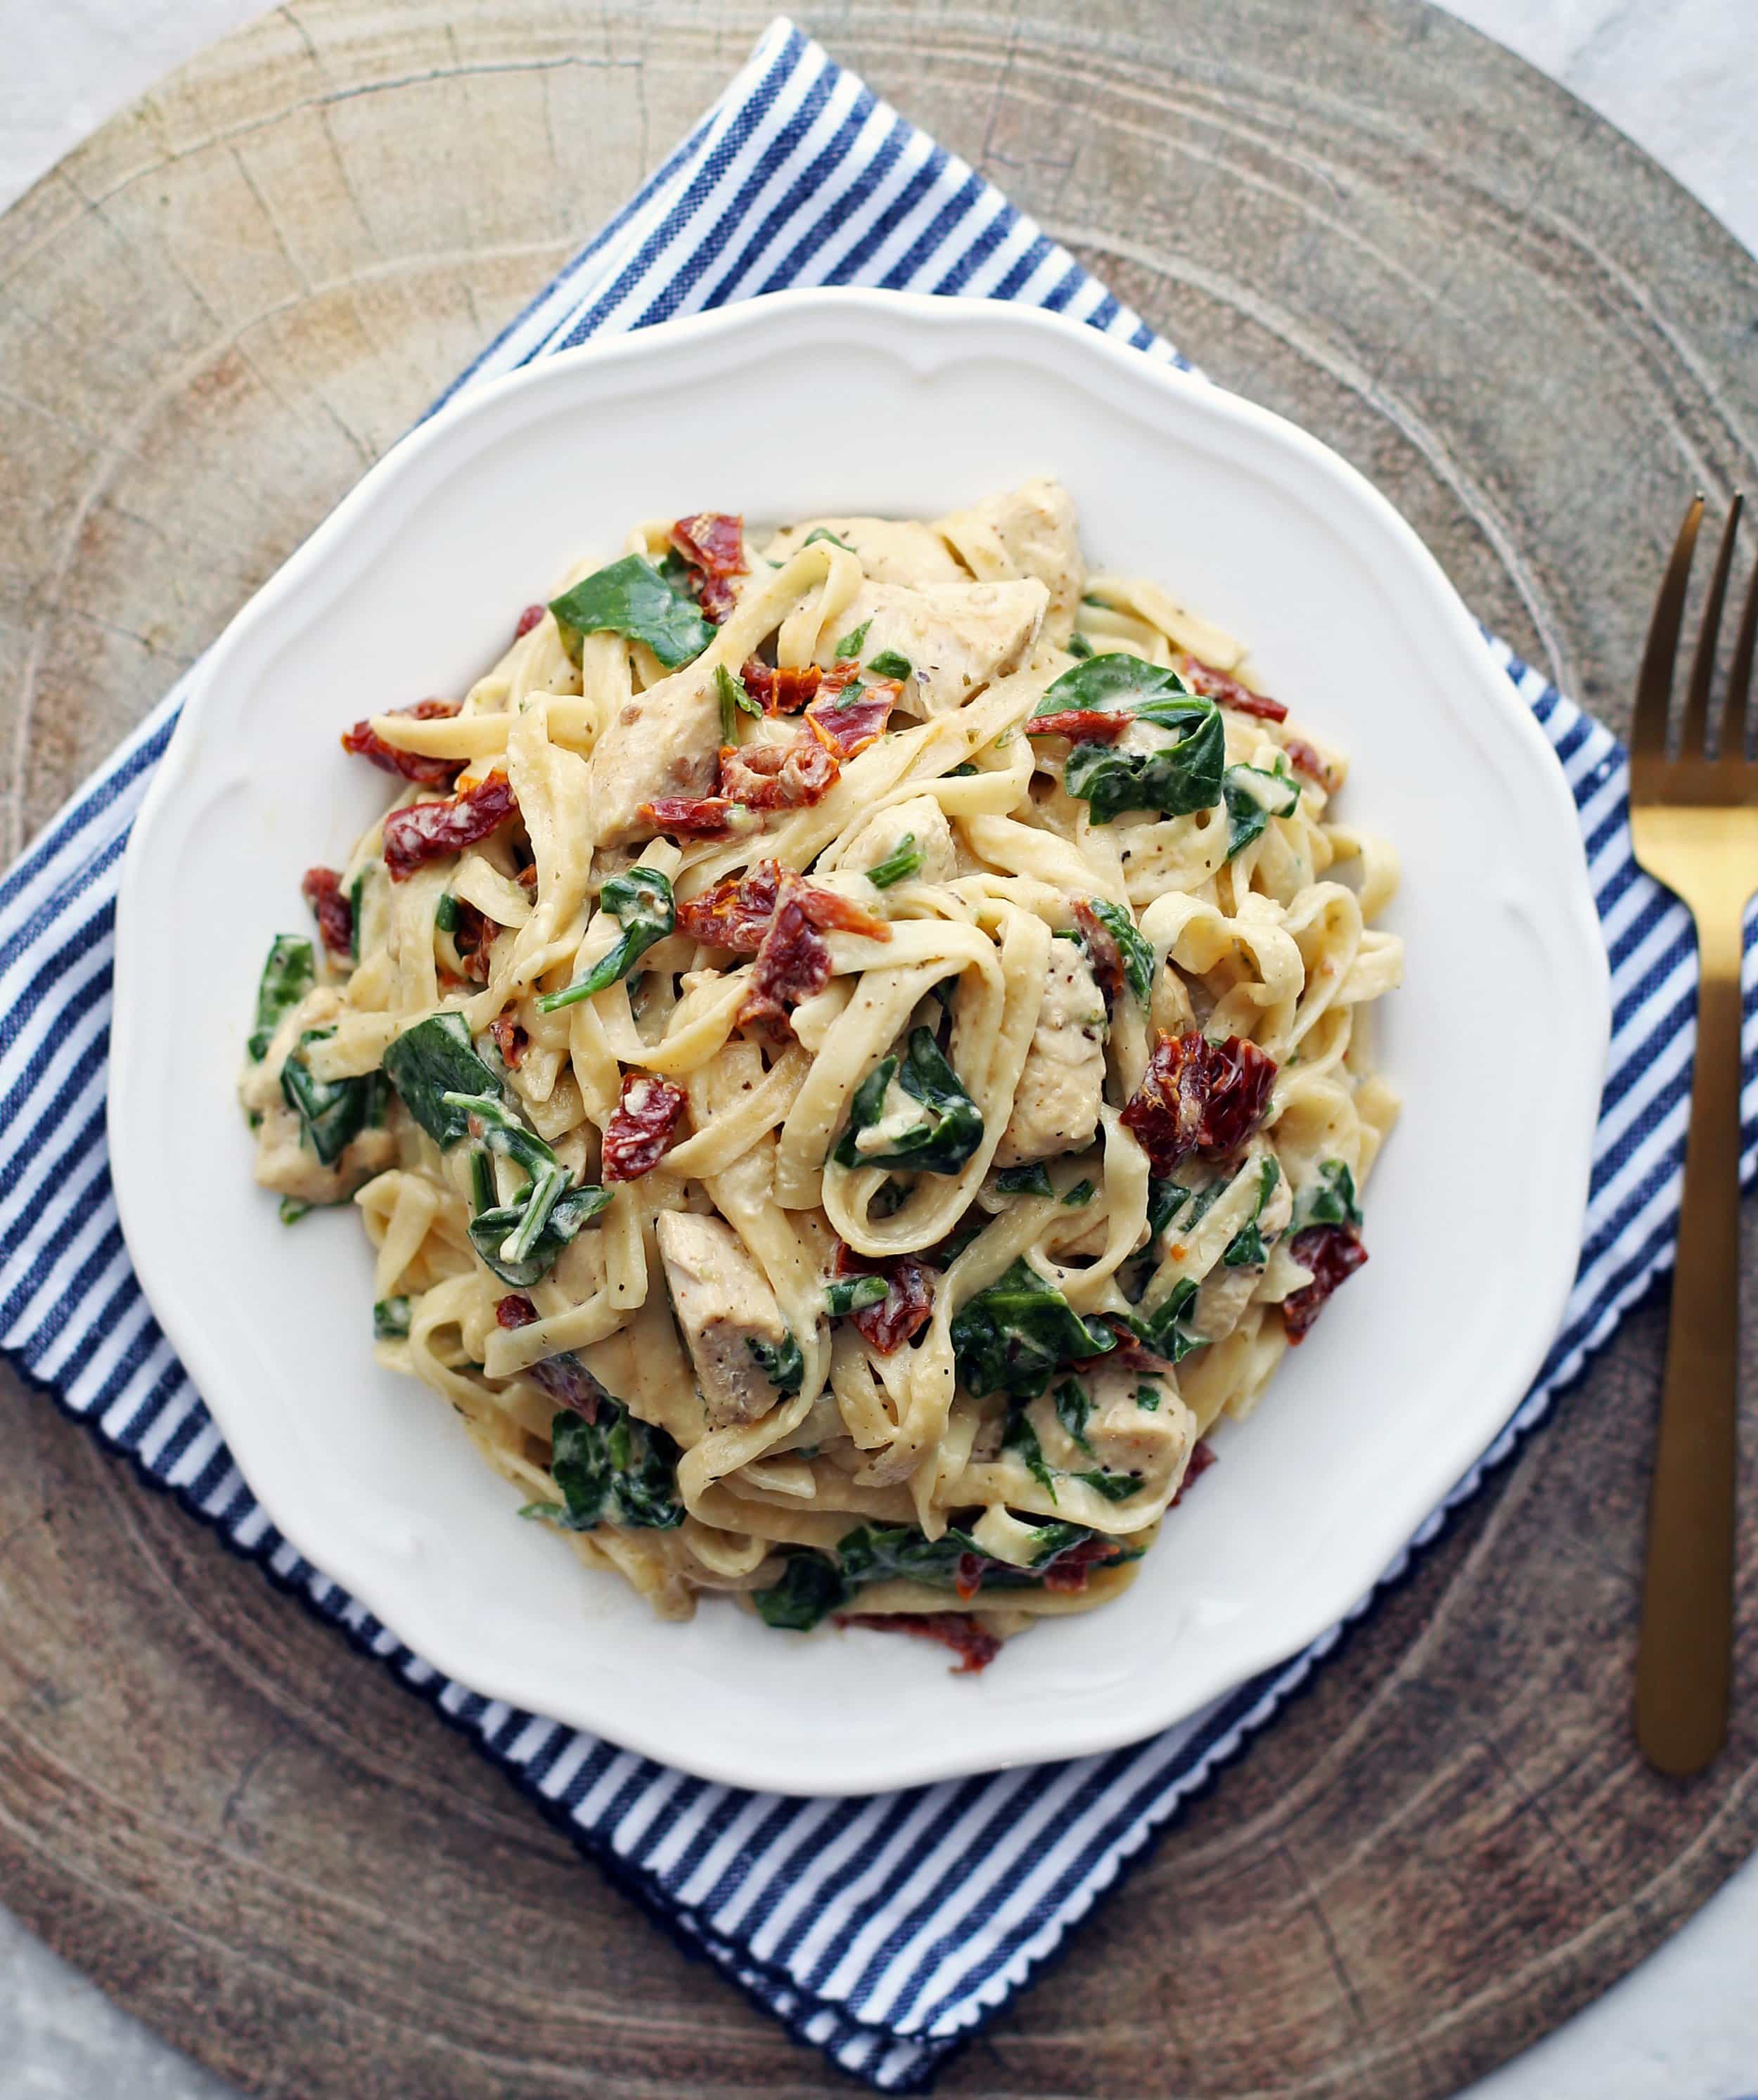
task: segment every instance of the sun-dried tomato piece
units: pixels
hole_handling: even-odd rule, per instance
[[[890,926],[837,893],[811,887],[794,871],[782,875],[779,902],[755,956],[749,987],[738,1013],[741,1027],[761,1021],[776,1022],[787,1028],[788,1009],[823,989],[831,973],[831,957],[822,929],[835,928],[877,940],[890,940]]]
[[[1236,1036],[1213,1043],[1195,1030],[1177,1037],[1160,1032],[1141,1084],[1122,1112],[1122,1119],[1147,1153],[1154,1174],[1167,1179],[1184,1157],[1220,1158],[1236,1149],[1263,1118],[1278,1071],[1275,1063],[1253,1044]]]
[[[674,835],[716,836],[729,831],[735,804],[730,797],[717,795],[704,797],[663,797],[639,805],[638,814],[643,819],[660,831]]]
[[[1168,1507],[1175,1507],[1181,1502],[1192,1485],[1217,1462],[1217,1454],[1205,1440],[1199,1440],[1192,1450],[1182,1479]]]
[[[678,902],[675,907],[674,930],[706,946],[724,948],[738,954],[755,955],[775,912],[780,893],[781,870],[775,860],[764,860],[741,875],[723,876],[699,898]]]
[[[515,640],[521,639],[541,624],[547,610],[546,605],[541,602],[534,602],[526,607],[521,613],[515,629]]]
[[[889,716],[901,695],[901,681],[886,679],[871,682],[851,699],[829,695],[828,688],[822,688],[806,711],[806,720],[814,733],[838,761],[844,763],[884,735]]]
[[[872,915],[838,892],[811,887],[802,879],[798,895],[800,904],[814,925],[824,930],[839,929],[878,941],[889,941],[891,938],[890,924]]]
[[[747,691],[769,714],[798,712],[807,706],[817,693],[825,673],[817,665],[781,668],[771,666],[755,658],[746,661],[740,677]]]
[[[502,1015],[489,1023],[489,1031],[508,1069],[517,1070],[530,1043],[528,1031],[509,1017]]]
[[[1029,735],[1061,735],[1076,741],[1115,742],[1128,730],[1132,717],[1125,712],[1071,708],[1030,717],[1024,725]]]
[[[383,822],[383,850],[386,867],[392,880],[405,880],[426,862],[452,854],[485,838],[519,813],[516,798],[505,774],[497,770],[466,792],[446,801],[418,803],[389,814]]]
[[[1284,740],[1283,748],[1293,770],[1329,792],[1334,792],[1336,783],[1334,770],[1310,743],[1301,739],[1289,738]]]
[[[338,872],[325,867],[308,868],[302,880],[301,893],[314,913],[325,950],[341,960],[352,960],[353,911],[350,899],[342,893]]]
[[[755,743],[741,748],[725,745],[720,752],[718,796],[751,809],[763,810],[807,806],[821,800],[839,778],[840,766],[834,752],[814,737],[799,735],[788,742]]]
[[[590,1423],[596,1421],[599,1401],[607,1396],[606,1389],[573,1352],[565,1352],[527,1366],[525,1373],[559,1405],[579,1414]],[[501,1328],[515,1330],[534,1323],[540,1317],[532,1299],[522,1295],[512,1293],[498,1299],[496,1308],[497,1323]]]
[[[838,1245],[836,1268],[838,1275],[873,1274],[887,1280],[887,1297],[878,1304],[858,1310],[851,1315],[856,1327],[881,1353],[891,1354],[909,1340],[931,1319],[934,1306],[934,1271],[921,1260],[907,1256],[884,1260],[864,1256],[846,1246]]]
[[[433,757],[400,750],[385,742],[371,727],[369,719],[362,719],[342,735],[342,746],[349,753],[365,757],[372,764],[421,786],[450,788],[465,762],[463,759]],[[449,718],[459,713],[461,703],[437,698],[425,699],[408,708],[391,711],[417,721]]]
[[[1123,1549],[1114,1541],[1096,1534],[1059,1553],[1043,1576],[1043,1587],[1048,1590],[1068,1595],[1085,1590],[1091,1568],[1107,1564],[1117,1558]]]
[[[1332,1223],[1310,1226],[1295,1235],[1288,1245],[1292,1258],[1312,1272],[1313,1282],[1288,1295],[1282,1305],[1284,1326],[1290,1345],[1298,1345],[1305,1338],[1332,1294],[1368,1260],[1367,1252],[1354,1226]]]
[[[1097,982],[1108,1006],[1122,993],[1126,981],[1124,960],[1118,941],[1084,899],[1076,899],[1072,907],[1072,914],[1084,940]]]
[[[1116,1338],[1116,1347],[1102,1356],[1076,1360],[1072,1366],[1076,1371],[1115,1370],[1145,1377],[1164,1377],[1175,1374],[1175,1365],[1145,1346],[1117,1317],[1106,1316],[1103,1322]]]
[[[1195,693],[1238,712],[1266,720],[1279,721],[1285,719],[1288,711],[1283,704],[1255,692],[1228,673],[1187,653],[1181,654],[1175,668],[1188,687]]]
[[[624,1074],[620,1101],[606,1127],[602,1145],[602,1178],[606,1184],[633,1180],[649,1171],[669,1149],[687,1099],[682,1090],[665,1079],[644,1073],[633,1072]]]
[[[797,876],[784,877],[784,892],[755,956],[750,984],[738,1012],[740,1026],[774,1021],[786,1030],[789,1009],[824,988],[832,973],[829,948],[802,902]]]
[[[856,1626],[932,1639],[953,1650],[961,1659],[953,1674],[975,1674],[987,1666],[1000,1652],[1002,1643],[972,1614],[956,1612],[907,1613],[837,1613],[834,1622],[840,1626]]]
[[[493,924],[481,911],[461,898],[453,900],[456,916],[452,938],[466,980],[479,984],[486,984],[491,973],[491,946],[494,935]]]
[[[678,520],[671,528],[671,543],[690,567],[689,586],[705,618],[717,624],[723,621],[736,601],[731,578],[746,573],[741,515],[706,513]]]

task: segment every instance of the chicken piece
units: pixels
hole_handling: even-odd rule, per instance
[[[1049,639],[1062,642],[1072,630],[1084,573],[1074,502],[1058,481],[1038,477],[1011,491],[998,492],[966,510],[936,520],[936,529],[951,543],[974,576],[986,580],[1024,577],[1041,580],[1049,594],[1043,630]]]
[[[1103,1091],[1106,1018],[1104,1001],[1084,951],[1076,942],[1052,939],[1042,1002],[1008,1123],[993,1160],[998,1168],[1027,1163],[1084,1149],[1095,1136]]]
[[[1140,1473],[1151,1495],[1168,1495],[1175,1491],[1197,1438],[1195,1417],[1175,1390],[1171,1379],[1150,1377],[1133,1371],[1100,1370],[1082,1382],[1093,1405],[1082,1432],[1090,1456],[1083,1455],[1083,1463],[1096,1463],[1106,1472]],[[1158,1405],[1151,1409],[1141,1405],[1144,1390]]]
[[[624,701],[606,724],[591,753],[589,772],[597,840],[601,846],[628,844],[652,837],[656,827],[639,814],[641,805],[662,797],[711,794],[717,781],[720,730],[720,700],[712,668],[705,669],[700,660]]]
[[[780,562],[802,547],[810,534],[819,530],[829,532],[855,554],[868,579],[915,588],[937,582],[968,582],[968,574],[933,528],[920,522],[859,517],[816,518],[786,528],[776,534],[765,551],[769,560]]]
[[[397,1146],[390,1130],[382,1127],[366,1128],[347,1144],[333,1166],[325,1167],[302,1140],[300,1118],[284,1101],[276,1101],[261,1110],[253,1176],[258,1186],[317,1207],[342,1203],[364,1184],[395,1162]]]
[[[1030,580],[998,583],[939,583],[914,589],[887,583],[867,581],[836,624],[840,631],[865,630],[859,653],[864,664],[886,652],[903,656],[912,668],[899,704],[911,712],[932,717],[952,712],[981,686],[1019,666],[1028,654],[1042,621],[1047,594],[1040,583]]]
[[[763,1369],[753,1343],[775,1350],[789,1338],[774,1290],[735,1230],[719,1218],[667,1211],[655,1218],[655,1230],[673,1306],[696,1373],[710,1428],[755,1421],[776,1405],[782,1395]]]
[[[1191,1332],[1212,1343],[1224,1339],[1238,1325],[1265,1273],[1261,1264],[1230,1266],[1218,1260],[1203,1280],[1186,1323]],[[1292,1203],[1286,1176],[1281,1174],[1256,1221],[1266,1246],[1286,1228],[1292,1216]]]
[[[1179,1394],[1173,1377],[1122,1367],[1107,1368],[1102,1363],[1059,1379],[1051,1391],[1031,1402],[1027,1414],[1046,1467],[1054,1477],[1093,1472],[1137,1477],[1136,1492],[1098,1510],[1083,1511],[1076,1520],[1111,1532],[1136,1529],[1159,1517],[1181,1482],[1198,1436],[1195,1415]],[[973,1448],[972,1465],[1002,1462],[1005,1454],[976,1445]],[[1059,1489],[1055,1507],[1073,1511],[1080,1499],[1065,1483]],[[1042,1507],[1018,1500],[1017,1484],[1009,1498],[1017,1507]],[[973,1491],[990,1484],[972,1481]]]
[[[925,794],[876,812],[857,827],[837,865],[839,874],[862,873],[889,858],[911,836],[922,863],[915,879],[927,883],[950,882],[956,871],[956,853],[949,823],[937,798]]]

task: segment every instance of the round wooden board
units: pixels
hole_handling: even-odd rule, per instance
[[[1758,264],[1622,137],[1516,61],[1439,14],[1396,0],[1089,0],[1074,16],[1043,0],[852,0],[806,12],[831,50],[1000,183],[1214,374],[1327,437],[1378,481],[1438,550],[1470,602],[1592,707],[1619,716],[1663,553],[1694,483],[1720,495],[1758,474]],[[9,849],[20,844],[427,400],[700,114],[764,25],[763,5],[329,1],[280,8],[108,126],[0,221],[0,644]],[[0,1525],[0,1892],[125,2005],[251,2093],[303,2100],[834,2093],[846,2085],[647,1925],[434,1716],[15,1383],[6,1383]],[[1663,1326],[1640,1313],[1548,1431],[1074,1941],[1067,1959],[945,2074],[945,2093],[1442,2096],[1553,2027],[1665,1938],[1758,1841],[1758,1494],[1746,1497],[1738,1733],[1712,1775],[1676,1787],[1639,1766],[1626,1724],[1642,1507]],[[1542,1055],[1535,1017],[1517,1016],[1485,1055]]]

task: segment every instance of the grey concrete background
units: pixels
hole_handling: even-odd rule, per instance
[[[1520,53],[1618,124],[1691,190],[1750,247],[1758,251],[1758,19],[1752,0],[1447,0],[1451,12]],[[1585,2014],[1473,2091],[1470,2100],[1721,2100],[1758,2089],[1758,1862],[1737,1877],[1667,1947]],[[0,210],[95,127],[163,73],[258,12],[258,0],[0,0]],[[122,2014],[0,1908],[0,2100],[231,2100],[231,2092]]]

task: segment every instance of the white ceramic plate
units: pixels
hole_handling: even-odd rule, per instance
[[[1608,1021],[1607,978],[1570,805],[1557,764],[1431,556],[1370,484],[1321,444],[1273,415],[1054,316],[1005,305],[845,290],[783,294],[560,354],[455,404],[397,446],[240,615],[210,655],[133,834],[121,889],[108,1130],[121,1216],[143,1285],[257,1494],[282,1533],[436,1667],[475,1688],[717,1780],[800,1792],[857,1792],[1115,1746],[1171,1723],[1314,1638],[1354,1603],[1508,1417],[1553,1337],[1575,1266]],[[1345,810],[1399,847],[1406,885],[1389,921],[1407,940],[1407,985],[1381,1007],[1380,1057],[1407,1102],[1367,1202],[1371,1263],[1282,1370],[1256,1416],[1217,1436],[1221,1463],[1177,1511],[1129,1594],[1095,1615],[1043,1624],[977,1679],[954,1677],[938,1649],[869,1633],[782,1635],[717,1600],[676,1626],[529,1523],[429,1390],[376,1369],[370,1355],[369,1249],[353,1214],[315,1215],[289,1232],[257,1188],[233,1088],[259,966],[272,933],[306,924],[297,885],[307,864],[339,862],[386,797],[382,777],[339,752],[338,728],[371,709],[464,686],[502,647],[513,616],[579,555],[613,551],[629,519],[725,505],[763,522],[828,511],[931,515],[1039,472],[1060,475],[1077,501],[1089,562],[1154,576],[1250,646],[1266,687],[1353,754]],[[1508,1033],[1540,1027],[1543,1054],[1508,1054]]]

